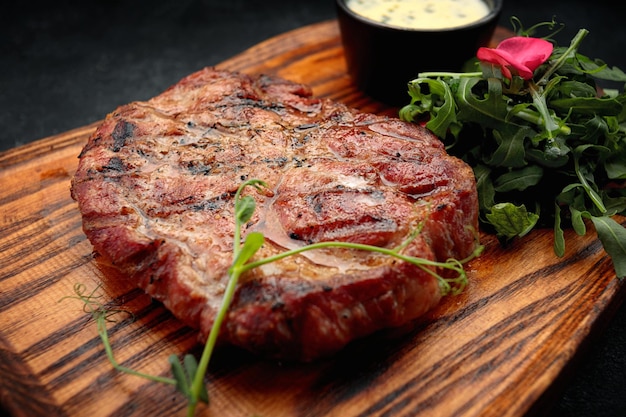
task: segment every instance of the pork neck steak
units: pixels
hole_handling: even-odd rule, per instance
[[[467,257],[476,247],[477,195],[472,169],[446,152],[439,139],[422,127],[395,119],[358,112],[332,100],[313,98],[309,87],[268,75],[252,76],[207,68],[190,75],[151,100],[123,105],[107,116],[82,150],[70,191],[82,215],[84,231],[100,258],[116,267],[188,325],[199,330],[202,341],[208,335],[226,287],[233,248],[235,191],[247,178],[265,180],[271,191],[262,194],[249,187],[245,192],[257,201],[257,209],[243,232],[261,231],[267,240],[254,259],[275,254],[313,242],[330,241],[355,242],[393,248],[405,242],[416,228],[422,230],[402,253],[433,260]],[[268,357],[308,361],[335,353],[349,342],[384,328],[405,325],[438,304],[442,294],[436,279],[418,267],[378,253],[336,248],[311,251],[256,268],[243,275],[221,331],[220,340]]]

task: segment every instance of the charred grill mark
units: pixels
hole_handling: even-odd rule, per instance
[[[175,204],[188,204],[193,201],[195,201],[196,197],[193,195],[188,195],[172,202]]]
[[[209,144],[215,147],[221,147],[221,141],[214,139],[219,138],[222,131],[230,131],[232,126],[236,127],[241,125],[241,121],[238,121],[236,125],[231,123],[229,124],[223,121],[219,123],[214,123],[206,127],[201,135],[201,139],[208,141],[205,146]]]
[[[311,139],[311,135],[307,134],[303,135],[291,136],[291,147],[296,149],[304,147]]]
[[[306,244],[311,244],[315,242],[310,236],[314,234],[316,228],[312,226],[306,226],[308,227],[298,229],[301,233],[290,231],[288,233],[289,238],[295,241],[300,241]]]
[[[213,212],[219,211],[224,207],[227,202],[231,200],[232,197],[230,193],[224,193],[219,196],[215,197],[211,199],[205,200],[191,206],[190,208],[195,211],[202,211],[207,210]]]
[[[83,158],[88,152],[89,151],[94,148],[99,146],[101,141],[102,141],[102,137],[100,136],[96,136],[92,138],[91,138],[85,146],[81,151],[78,156],[79,159]]]
[[[102,171],[108,171],[123,172],[125,171],[125,167],[123,161],[118,157],[111,157],[107,164],[102,167]]]
[[[295,126],[293,130],[296,135],[291,138],[291,147],[296,149],[304,147],[307,143],[311,141],[312,137],[310,134],[306,133],[307,132],[320,127],[318,123],[308,123]]]
[[[382,190],[372,189],[367,189],[369,190],[364,190],[362,191],[366,193],[372,198],[378,200],[384,200],[385,198],[385,196]]]
[[[277,157],[275,158],[264,158],[262,159],[263,163],[264,163],[270,167],[277,168],[283,168],[287,163],[289,161],[287,157]]]
[[[192,143],[190,146],[195,149],[199,149],[203,150],[207,148],[210,145],[207,143]]]
[[[295,127],[295,131],[303,131],[312,129],[320,127],[318,123],[308,123],[306,124],[302,124]]]
[[[135,128],[135,125],[131,123],[124,120],[117,121],[117,123],[111,135],[113,139],[113,152],[119,152],[126,142],[126,139],[133,136]]]
[[[187,170],[193,175],[209,175],[213,169],[212,165],[208,165],[200,161],[187,161],[186,166]]]
[[[305,198],[306,203],[311,207],[316,214],[321,214],[323,210],[323,200],[322,195],[318,193],[314,195],[308,196],[308,194]]]
[[[280,103],[272,102],[268,102],[268,101],[249,98],[243,98],[239,105],[242,107],[246,107],[259,108],[259,109],[272,111],[278,113],[284,112],[285,108],[286,108],[284,104]]]
[[[292,161],[293,161],[294,167],[299,167],[297,168],[303,167],[306,160],[304,159],[305,160],[295,157],[294,157]]]

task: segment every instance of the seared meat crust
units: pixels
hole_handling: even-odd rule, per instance
[[[257,200],[257,210],[244,232],[261,231],[267,240],[256,257],[264,257],[309,243],[333,240],[363,243],[391,248],[401,245],[417,227],[422,232],[404,249],[404,253],[429,259],[464,258],[474,250],[477,225],[477,197],[473,173],[467,165],[446,153],[439,139],[423,128],[394,119],[358,112],[333,101],[313,98],[309,87],[274,77],[245,75],[207,68],[189,76],[151,100],[124,105],[109,114],[85,146],[70,189],[83,217],[83,228],[95,251],[122,271],[181,320],[200,331],[202,341],[209,332],[222,297],[232,259],[234,223],[233,196],[239,185],[248,178],[265,180],[273,192],[265,196],[248,189],[247,193]],[[307,361],[336,352],[352,340],[384,328],[403,325],[425,313],[441,300],[437,280],[415,266],[378,254],[344,249],[312,251],[257,268],[243,276],[219,339],[269,357]]]

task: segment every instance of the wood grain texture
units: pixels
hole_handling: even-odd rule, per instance
[[[624,294],[623,284],[616,278],[610,260],[593,233],[580,238],[567,231],[568,246],[564,258],[554,257],[551,230],[533,232],[529,238],[503,249],[492,236],[480,235],[486,252],[468,266],[470,285],[462,296],[448,298],[410,329],[382,333],[354,343],[336,357],[312,364],[283,364],[260,360],[238,350],[221,350],[214,357],[206,377],[212,404],[200,408],[199,416],[439,416],[521,416],[528,412],[552,385],[579,348]],[[115,372],[107,360],[93,320],[71,296],[76,282],[96,291],[105,306],[133,313],[117,315],[118,321],[109,323],[110,338],[119,363],[149,374],[170,376],[167,358],[170,354],[200,353],[194,332],[178,323],[166,310],[113,271],[105,270],[93,260],[90,244],[82,232],[80,215],[69,193],[69,183],[78,162],[77,156],[97,125],[90,125],[26,145],[0,154],[0,401],[17,416],[184,416],[186,401],[171,387]],[[264,42],[221,64],[221,68],[252,73],[270,73],[313,86],[315,95],[333,98],[366,111],[395,114],[395,110],[369,100],[353,87],[346,73],[336,22],[332,21],[309,26]]]

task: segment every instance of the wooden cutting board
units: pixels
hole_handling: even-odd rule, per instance
[[[566,233],[569,244],[564,258],[556,258],[552,251],[552,232],[548,230],[534,233],[504,250],[492,236],[481,235],[486,252],[468,266],[470,285],[461,296],[446,298],[441,305],[417,323],[414,329],[377,335],[352,345],[332,359],[310,364],[283,364],[261,360],[236,350],[221,351],[213,358],[207,378],[211,405],[201,407],[198,414],[209,416],[440,416],[521,416],[537,406],[581,346],[624,297],[624,289],[592,229],[585,238]],[[114,371],[108,362],[91,316],[83,311],[80,301],[62,298],[73,295],[76,283],[101,296],[101,303],[133,313],[134,319],[119,314],[118,321],[109,323],[109,334],[119,363],[146,373],[169,376],[168,355],[200,352],[193,332],[176,321],[161,305],[152,301],[123,277],[102,269],[92,260],[91,247],[82,232],[80,215],[69,193],[70,180],[77,165],[77,157],[95,124],[41,140],[0,154],[0,401],[17,416],[183,416],[186,402],[171,386],[158,384]],[[353,87],[346,73],[336,22],[330,21],[306,27],[268,40],[219,65],[224,69],[275,74],[313,86],[315,95],[329,97],[367,111],[395,114],[395,110],[369,100]],[[498,30],[496,37],[507,35]]]

